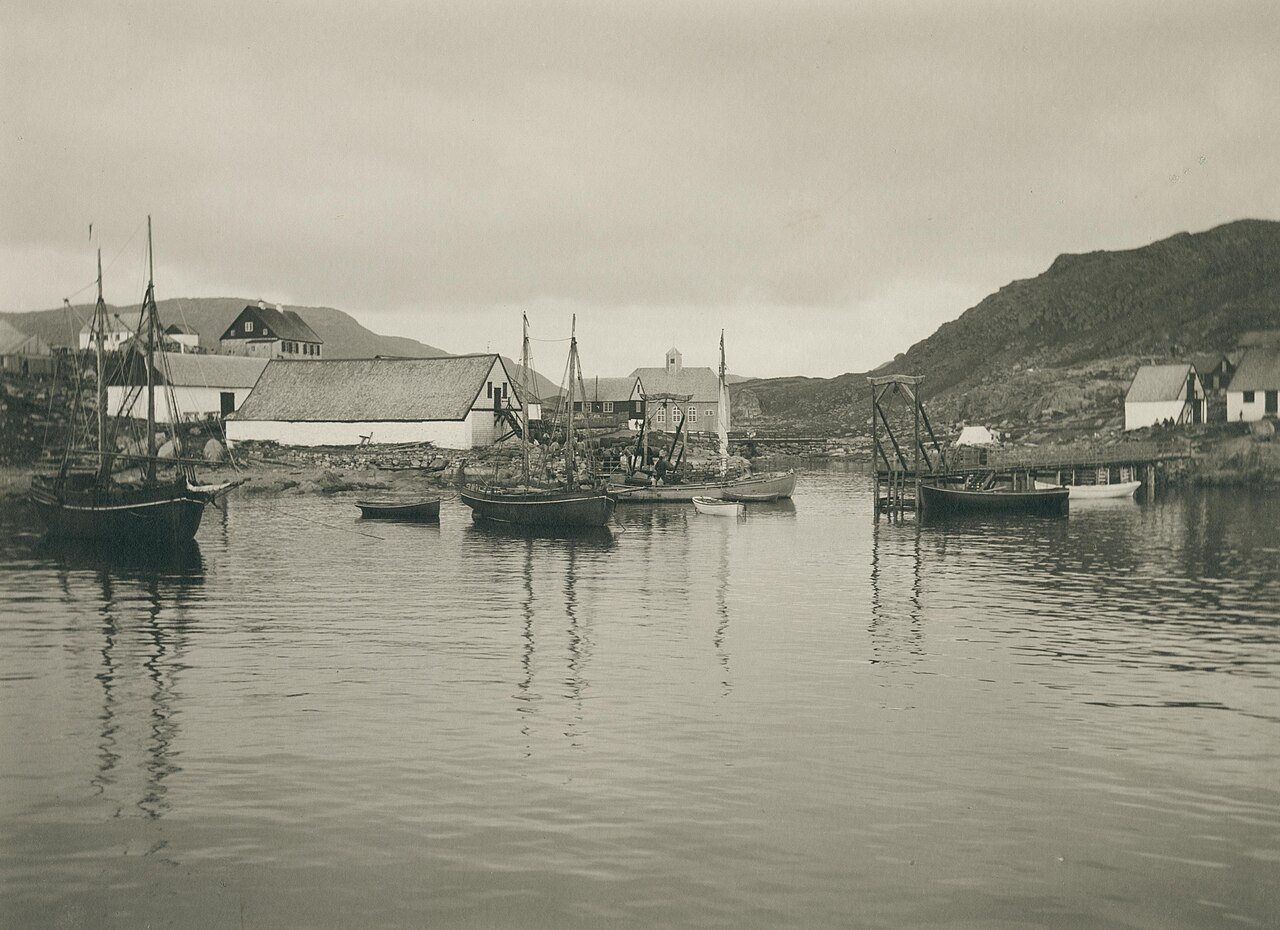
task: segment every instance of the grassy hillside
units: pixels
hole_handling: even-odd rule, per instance
[[[1046,428],[1070,420],[1078,427],[1098,429],[1114,426],[1122,416],[1122,397],[1135,370],[1143,360],[1166,360],[1208,350],[1230,351],[1244,330],[1280,328],[1280,222],[1243,220],[1196,234],[1182,233],[1138,249],[1061,256],[1040,276],[1010,283],[874,372],[925,375],[924,393],[936,422],[945,423],[960,419]],[[869,416],[866,377],[860,373],[829,379],[785,378],[752,381],[732,387],[736,410],[746,413],[759,406],[755,420],[840,430],[861,430]]]

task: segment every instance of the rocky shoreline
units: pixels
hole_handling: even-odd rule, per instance
[[[253,443],[240,444],[226,461],[198,468],[203,480],[243,480],[233,494],[282,496],[352,492],[381,492],[392,496],[455,489],[468,479],[504,484],[517,482],[522,468],[519,443],[510,442],[499,446],[467,450],[446,450],[424,445],[302,448]],[[1176,485],[1280,488],[1280,442],[1269,434],[1260,435],[1248,429],[1225,424],[1201,429],[1190,436],[1192,457],[1179,467],[1168,469],[1161,480]],[[855,438],[852,442],[831,441],[824,446],[770,448],[734,443],[734,449],[751,457],[733,456],[734,469],[767,469],[770,463],[823,460],[869,463],[866,445]],[[34,464],[0,465],[0,502],[25,498],[33,475],[42,469]],[[690,447],[689,464],[698,471],[710,471],[718,463],[714,442],[698,436]],[[599,440],[596,453],[606,462],[615,460],[629,440]]]

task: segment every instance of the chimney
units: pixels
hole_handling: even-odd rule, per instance
[[[265,302],[260,298],[257,303],[257,309],[264,310],[266,306]]]

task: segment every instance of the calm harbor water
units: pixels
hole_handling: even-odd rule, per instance
[[[1114,502],[1075,507],[1069,519],[976,521],[940,526],[872,524],[870,485],[857,467],[807,470],[791,503],[751,506],[743,521],[703,516],[680,504],[619,509],[625,530],[567,540],[518,537],[474,527],[464,507],[446,502],[439,527],[359,523],[349,497],[237,498],[208,515],[193,549],[165,562],[43,545],[24,506],[0,511],[0,925],[16,927],[1177,927],[1276,926],[1280,899],[1280,495],[1196,491],[1149,504]]]

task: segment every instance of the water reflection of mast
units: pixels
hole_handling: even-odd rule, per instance
[[[577,562],[576,541],[570,540],[566,542],[568,559],[565,575],[565,609],[568,620],[569,643],[568,684],[576,711],[566,733],[575,744],[578,736],[575,724],[581,724],[583,719],[582,708],[582,696],[586,683],[582,676],[585,658],[589,653],[589,639],[579,620],[576,588],[577,578]]]
[[[717,586],[717,610],[719,621],[715,631],[713,642],[723,670],[724,677],[722,683],[724,695],[728,695],[731,690],[729,654],[724,648],[724,642],[729,623],[729,612],[727,604],[728,574],[729,569],[728,546],[729,526],[724,524],[721,528],[721,538],[719,576],[719,582]]]
[[[100,794],[105,794],[107,786],[115,782],[114,770],[121,757],[116,751],[116,734],[118,727],[116,720],[116,708],[117,700],[113,692],[116,672],[114,654],[118,632],[115,610],[114,592],[109,573],[103,569],[101,576],[103,598],[99,612],[102,617],[103,646],[101,652],[103,669],[95,677],[101,683],[103,692],[103,711],[100,718],[101,724],[99,748],[99,771],[91,781]]]
[[[533,617],[533,539],[530,537],[525,540],[525,559],[523,569],[523,576],[525,596],[522,607],[524,648],[521,660],[523,677],[518,684],[518,709],[522,716],[521,733],[528,739],[531,734],[528,715],[534,712],[532,688],[533,676],[533,659],[535,648]],[[531,756],[531,746],[526,742],[526,757]]]
[[[150,718],[152,739],[148,745],[147,790],[138,806],[154,819],[168,811],[166,778],[180,769],[171,761],[171,744],[177,733],[172,705],[173,691],[172,676],[164,674],[165,661],[171,650],[159,621],[162,607],[157,579],[153,575],[146,589],[148,596],[148,625],[149,637],[154,650],[143,664],[153,684]],[[178,657],[175,642],[173,658]]]
[[[883,661],[882,651],[898,652],[905,645],[904,653],[922,655],[922,552],[921,529],[919,525],[888,524],[882,529],[878,522],[873,525],[871,564],[871,621],[869,626],[872,642],[873,662]],[[887,598],[883,589],[902,591],[902,565],[894,564],[903,560],[892,549],[892,542],[902,543],[906,532],[913,532],[911,543],[911,580],[909,588],[895,599],[891,592]],[[905,631],[893,621],[904,619],[900,605],[905,600],[907,627]]]

